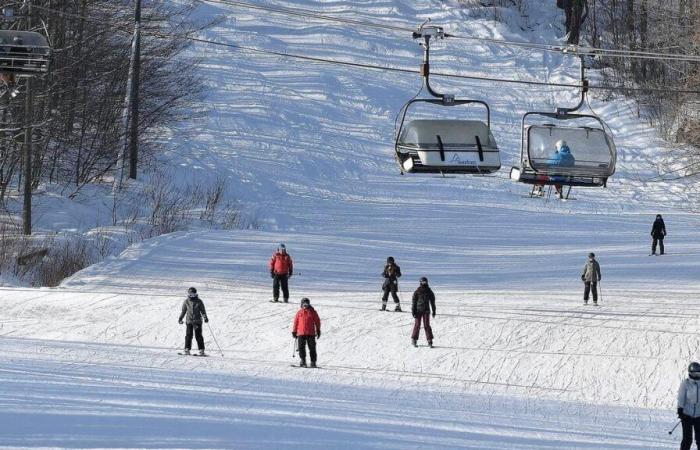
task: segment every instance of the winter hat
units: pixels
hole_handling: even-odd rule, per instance
[[[661,214],[657,214],[656,217],[656,219],[662,219],[662,218]]]
[[[310,306],[310,299],[305,297],[301,299],[301,306],[304,307],[304,305]]]
[[[281,250],[285,250],[286,252],[286,247],[284,243],[280,243],[278,247],[278,250],[283,251]]]
[[[188,296],[189,298],[193,298],[197,297],[197,291],[195,287],[190,287],[187,292],[188,292]]]
[[[690,378],[696,380],[700,380],[700,364],[696,362],[691,362],[688,368],[689,376]]]
[[[568,147],[568,145],[566,141],[564,140],[560,140],[556,142],[556,148],[559,149],[566,146]]]
[[[387,259],[387,264],[393,264],[395,261],[393,257],[389,256]]]
[[[595,258],[595,254],[592,252],[591,251],[588,255],[589,258]]]
[[[420,285],[424,285],[427,286],[428,284],[428,279],[425,277],[421,277],[419,281],[420,283]]]

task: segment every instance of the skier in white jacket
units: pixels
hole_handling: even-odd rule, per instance
[[[677,412],[682,424],[683,435],[680,450],[690,450],[693,439],[693,429],[694,431],[696,444],[700,449],[700,364],[696,362],[692,362],[688,368],[688,378],[683,380],[679,388],[678,395]]]

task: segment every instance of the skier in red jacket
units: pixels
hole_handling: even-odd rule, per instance
[[[297,313],[294,319],[292,331],[293,338],[297,339],[299,354],[301,360],[300,367],[306,367],[306,344],[308,344],[310,356],[310,367],[315,368],[317,359],[316,346],[316,339],[321,337],[321,321],[315,309],[311,306],[309,298],[302,298],[301,303],[301,308]]]
[[[270,276],[273,278],[273,302],[279,302],[279,291],[281,286],[285,304],[289,299],[288,279],[293,275],[293,262],[291,256],[287,253],[285,244],[280,244],[277,250],[273,255],[269,263]]]

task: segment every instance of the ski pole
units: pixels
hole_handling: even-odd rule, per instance
[[[297,350],[297,346],[298,342],[296,337],[293,337],[293,353],[292,358],[295,358]]]
[[[603,293],[601,280],[598,280],[598,284],[601,303],[603,300]]]
[[[220,352],[222,357],[224,357],[223,351],[222,350],[217,341],[214,333],[211,327],[208,322],[206,322],[209,329],[211,335]]]
[[[670,435],[673,434],[673,433],[678,426],[680,423],[681,425],[681,421],[680,419],[670,431],[668,431],[669,436]]]

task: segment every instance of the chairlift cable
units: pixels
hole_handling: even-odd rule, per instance
[[[206,44],[221,46],[257,53],[321,63],[330,64],[391,72],[418,74],[420,70],[383,66],[365,63],[342,61],[304,55],[260,49],[231,43],[225,43],[194,37],[187,37],[189,40]],[[556,87],[581,89],[582,85],[578,84],[557,83],[526,80],[519,80],[468,75],[439,72],[432,72],[433,76],[458,79],[515,84]],[[589,89],[630,92],[636,91],[643,92],[658,92],[692,94],[700,94],[699,90],[676,90],[656,88],[640,88],[620,86],[588,85]],[[148,34],[157,37],[166,38],[162,35]]]
[[[520,47],[560,53],[567,52],[582,54],[589,56],[602,56],[641,59],[651,59],[674,60],[692,62],[700,62],[700,55],[690,55],[656,52],[642,50],[610,49],[591,47],[570,46],[557,44],[545,44],[522,42],[455,34],[449,34],[445,35],[456,39],[486,42],[498,45]],[[249,9],[261,10],[284,15],[304,17],[339,23],[344,23],[382,29],[412,33],[415,29],[402,27],[363,20],[335,17],[327,14],[319,14],[312,11],[296,8],[267,6],[253,4],[237,0],[199,0],[204,2],[221,4]]]

